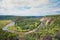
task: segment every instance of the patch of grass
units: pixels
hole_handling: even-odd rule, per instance
[[[0,20],[0,29],[1,29],[6,25],[12,21],[10,20]]]
[[[15,26],[13,25],[14,26],[10,26],[6,29],[11,30],[17,30]]]

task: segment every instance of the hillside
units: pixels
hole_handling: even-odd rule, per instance
[[[47,26],[45,25],[46,21],[45,19],[43,28],[39,28],[36,32],[32,33],[27,36],[26,35],[27,39],[32,40],[37,40],[35,39],[40,40],[46,40],[47,37],[48,39],[49,40],[49,39],[56,40],[60,40],[59,37],[60,39],[60,15],[55,15],[51,16],[46,16],[43,18],[51,18],[50,24]]]
[[[31,33],[29,33],[28,35],[24,35],[24,32],[29,32],[27,30],[31,31],[33,30],[39,26],[41,22],[40,22],[40,20],[42,17],[41,18],[40,17],[18,17],[18,19],[15,21],[15,25],[12,25],[11,27],[8,28],[8,30],[14,30],[18,32],[18,34],[13,33],[13,34],[9,33],[9,32],[7,32],[0,29],[0,31],[1,33],[0,34],[1,36],[0,37],[1,40],[4,40],[4,39],[9,40],[7,38],[9,38],[10,40],[13,40],[14,39],[14,40],[17,40],[17,37],[20,37],[18,39],[21,39],[21,38],[25,40],[28,40],[29,39],[29,40],[46,40],[46,37],[49,40],[49,39],[52,39],[52,40],[58,40],[60,38],[60,15],[45,16],[42,18],[47,19],[43,21],[43,27],[41,28],[41,25],[40,28],[37,29],[37,30]],[[48,19],[51,19],[50,22],[48,23],[48,25],[45,25]],[[22,32],[22,35],[20,34],[19,33],[21,33]],[[4,25],[3,22],[2,25]],[[21,36],[23,36],[22,38]],[[8,34],[8,35],[5,35]],[[13,38],[13,39],[10,38]],[[2,26],[1,27],[2,28]],[[3,34],[5,34],[3,35]],[[7,36],[5,37],[5,36]],[[14,19],[15,20],[15,19]],[[14,35],[13,34],[14,34]],[[15,39],[16,38],[16,39]]]

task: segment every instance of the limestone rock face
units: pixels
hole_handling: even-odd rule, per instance
[[[45,24],[46,26],[50,23],[51,19],[49,18],[44,18],[44,17],[40,19],[40,22],[44,23],[44,21],[46,21]]]

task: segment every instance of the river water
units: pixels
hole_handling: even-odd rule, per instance
[[[7,30],[7,28],[15,24],[14,20],[13,22],[12,20],[10,23],[5,26],[3,26],[5,27],[1,29],[3,30]]]

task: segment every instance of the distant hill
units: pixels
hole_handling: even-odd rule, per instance
[[[15,18],[13,17],[15,16],[10,16],[0,15],[0,20],[7,20]]]
[[[40,18],[44,16],[17,16],[5,15],[0,15],[0,20],[10,20],[18,18]]]

